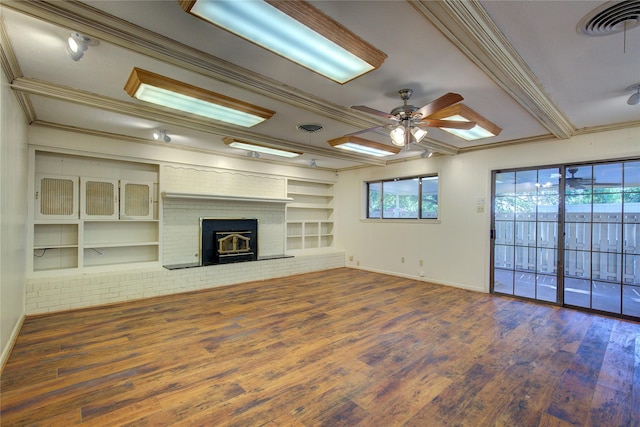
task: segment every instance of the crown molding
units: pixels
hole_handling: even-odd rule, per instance
[[[575,134],[576,130],[574,126],[560,109],[550,98],[533,72],[501,32],[483,8],[478,0],[459,1],[455,0],[407,0],[419,12],[431,22],[475,64],[557,138],[564,139],[569,138]]]
[[[8,40],[4,23],[0,16],[0,65],[8,80],[10,83],[19,77],[23,75],[19,65],[11,44]],[[36,119],[36,115],[35,110],[32,105],[29,98],[26,94],[19,92],[14,92],[19,105],[25,116],[28,123],[33,123]]]
[[[613,131],[631,128],[639,128],[640,132],[640,120],[630,121],[617,123],[598,126],[587,127],[581,128],[576,131],[576,135],[581,135]]]

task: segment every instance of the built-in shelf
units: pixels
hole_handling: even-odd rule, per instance
[[[305,250],[313,250],[333,247],[333,184],[298,180],[288,180],[287,194],[293,201],[287,205],[287,222],[286,226],[287,244],[287,250],[292,251]]]
[[[157,166],[137,164],[112,160],[104,161],[83,157],[52,153],[36,152],[36,185],[32,248],[33,254],[31,270],[35,272],[45,272],[61,270],[80,270],[86,267],[149,263],[158,263],[160,258],[159,226],[156,201],[158,174]],[[63,162],[70,171],[95,171],[103,176],[93,177],[57,175],[51,174]],[[122,179],[128,177],[136,178],[132,180]]]
[[[270,203],[289,203],[293,201],[293,198],[272,198],[264,197],[242,196],[211,194],[193,193],[171,192],[163,192],[163,197],[167,199],[186,199],[209,200],[234,201]]]

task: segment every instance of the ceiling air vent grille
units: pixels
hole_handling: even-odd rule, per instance
[[[626,0],[624,1],[614,1],[608,2],[595,9],[583,18],[578,25],[578,32],[591,36],[603,36],[618,33],[629,30],[640,25],[640,0]]]
[[[297,129],[302,132],[311,133],[320,132],[323,128],[322,124],[318,124],[312,123],[314,124],[301,124],[297,126]]]

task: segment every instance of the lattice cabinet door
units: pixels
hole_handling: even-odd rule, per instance
[[[100,178],[92,178],[80,177],[81,184],[80,199],[80,217],[83,219],[90,219],[117,220],[119,217],[118,202],[118,180],[111,180]]]
[[[154,218],[153,191],[153,183],[145,182],[138,182],[122,180],[120,183],[120,219],[132,219],[141,220]]]
[[[36,203],[35,216],[36,219],[78,219],[78,177],[47,175],[38,175],[36,178],[36,188],[35,199]]]

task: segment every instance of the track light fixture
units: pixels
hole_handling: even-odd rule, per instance
[[[316,159],[311,159],[311,161],[309,163],[309,167],[312,168],[313,168],[317,167],[317,163]]]
[[[420,154],[421,158],[428,158],[432,157],[433,153],[434,152],[430,150],[426,150],[422,153]]]
[[[79,61],[84,55],[90,45],[93,46],[97,45],[99,42],[88,37],[82,34],[76,32],[72,32],[69,37],[67,43],[67,49],[71,58],[75,61]]]
[[[640,104],[640,83],[633,85],[626,88],[627,91],[631,91],[635,90],[636,92],[629,97],[627,101],[627,104],[632,106]]]
[[[154,130],[152,135],[153,135],[154,140],[159,141],[161,140],[167,143],[171,141],[171,139],[166,130],[161,129],[158,129]]]

